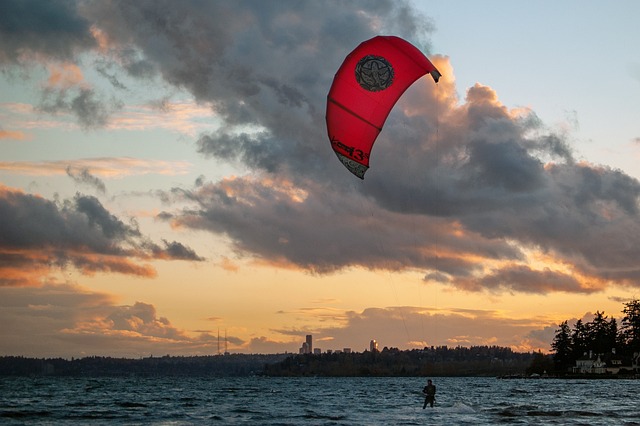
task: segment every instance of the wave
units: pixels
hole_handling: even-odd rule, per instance
[[[43,411],[34,410],[36,411],[26,410],[5,410],[0,412],[0,417],[18,419],[28,419],[46,417],[50,417],[53,413],[49,411],[41,410]]]

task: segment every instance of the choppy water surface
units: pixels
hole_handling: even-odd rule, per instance
[[[323,425],[408,425],[429,424],[470,425],[485,424],[640,425],[640,380],[500,380],[493,378],[433,378],[438,390],[435,407],[423,410],[420,391],[426,380],[418,378],[274,378],[258,377],[224,378],[0,378],[0,424],[182,424]]]

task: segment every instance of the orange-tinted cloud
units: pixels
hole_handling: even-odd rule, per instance
[[[21,355],[43,357],[73,357],[99,355],[136,358],[141,356],[173,354],[178,355],[202,355],[215,353],[217,338],[205,333],[192,334],[173,325],[169,319],[159,316],[154,305],[138,301],[132,305],[119,305],[117,298],[109,294],[97,292],[72,284],[57,284],[51,282],[33,287],[0,287],[0,323],[12,326],[0,328],[0,352],[4,355]],[[231,336],[230,341],[241,344],[241,340]]]
[[[83,73],[78,65],[71,63],[50,63],[48,66],[49,76],[46,83],[47,87],[53,89],[67,89],[85,84]]]
[[[548,353],[555,326],[551,321],[538,318],[526,319],[509,318],[495,311],[479,309],[473,310],[440,309],[404,306],[406,307],[368,308],[360,312],[345,312],[345,321],[338,325],[302,330],[276,330],[286,336],[298,336],[298,347],[306,334],[313,334],[315,341],[324,343],[315,345],[325,350],[348,347],[360,352],[368,348],[369,340],[376,339],[381,347],[420,348],[428,346],[457,346],[495,345],[508,347],[520,351],[541,350]]]
[[[145,277],[155,277],[156,270],[146,262],[153,259],[199,261],[204,260],[188,247],[178,242],[162,240],[160,245],[143,236],[136,226],[124,222],[112,214],[94,197],[77,194],[75,198],[63,203],[55,203],[40,197],[0,185],[0,215],[3,219],[0,226],[0,286],[38,285],[50,273],[70,266],[86,276],[98,273],[117,273]]]
[[[230,272],[238,272],[240,269],[239,265],[235,262],[229,258],[225,256],[224,255],[221,259],[220,264],[223,269]]]
[[[180,102],[165,102],[160,105],[134,105],[124,107],[121,111],[114,113],[108,125],[108,129],[117,130],[142,131],[156,129],[163,129],[195,137],[200,133],[211,128],[214,117],[211,105],[182,101]]]
[[[24,140],[28,139],[28,137],[24,132],[20,131],[14,131],[4,130],[0,129],[0,139]]]
[[[81,172],[85,170],[96,176],[100,176],[104,178],[118,178],[130,176],[153,174],[170,175],[178,175],[187,173],[191,166],[188,162],[179,160],[175,161],[153,160],[124,157],[118,158],[92,158],[73,160],[47,161],[26,161],[0,162],[0,170],[18,174],[41,176],[62,175]]]

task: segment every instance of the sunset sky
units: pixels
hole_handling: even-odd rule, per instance
[[[588,318],[597,310],[619,319],[624,302],[640,296],[640,25],[640,2],[634,1],[326,1],[99,1],[2,0],[0,12],[0,354],[44,357],[196,355],[217,354],[219,334],[230,352],[253,353],[297,352],[307,334],[313,334],[315,348],[363,351],[374,338],[381,347],[418,348],[434,345],[496,345],[547,352],[559,321]],[[370,168],[363,182],[349,173],[332,152],[325,126],[326,97],[334,75],[347,54],[361,42],[379,34],[401,36],[420,48],[444,74],[437,86],[429,75],[417,81],[397,103],[373,149]]]

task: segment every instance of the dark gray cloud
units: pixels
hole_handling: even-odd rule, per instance
[[[103,181],[99,178],[91,174],[89,170],[86,168],[76,171],[71,166],[67,166],[66,171],[67,175],[72,178],[74,182],[92,187],[96,189],[99,193],[104,194],[106,193],[106,187]]]
[[[574,161],[571,147],[561,136],[548,133],[532,113],[517,117],[500,104],[494,91],[478,84],[470,89],[464,102],[442,110],[441,122],[434,126],[434,117],[405,116],[395,111],[374,150],[375,169],[371,169],[364,183],[353,183],[345,173],[330,171],[324,179],[278,172],[279,180],[236,179],[200,186],[184,193],[197,207],[172,216],[179,224],[229,235],[240,250],[277,263],[285,260],[311,271],[326,272],[354,265],[393,269],[416,268],[427,270],[426,276],[472,291],[482,290],[545,293],[558,291],[590,293],[601,290],[611,281],[635,287],[640,270],[634,260],[640,255],[638,209],[640,182],[618,170]],[[242,134],[234,139],[200,138],[201,150],[231,159],[270,173],[275,171],[261,155],[273,153],[273,149],[263,151],[256,139]],[[524,248],[547,252],[571,269],[534,269],[525,265]],[[427,84],[420,88],[423,102],[438,102]],[[487,267],[486,262],[501,261],[501,266]],[[300,184],[290,188],[288,179]],[[403,107],[418,107],[409,101]],[[212,146],[202,150],[204,142]]]
[[[443,78],[444,88],[435,89],[431,80],[418,83],[395,108],[372,153],[372,167],[364,183],[354,183],[329,151],[324,126],[325,97],[333,75],[346,54],[361,41],[381,32],[397,33],[426,48],[432,25],[403,2],[351,2],[332,9],[321,3],[239,1],[232,4],[185,3],[178,13],[167,2],[103,2],[90,6],[88,14],[117,44],[137,47],[144,58],[168,82],[188,89],[196,98],[211,102],[224,125],[197,140],[197,150],[204,155],[242,164],[261,176],[206,184],[179,193],[195,203],[194,208],[163,215],[183,225],[229,235],[238,250],[275,263],[287,262],[317,272],[329,272],[354,265],[393,269],[416,268],[460,288],[537,292],[589,292],[602,289],[609,279],[633,286],[640,270],[634,263],[639,254],[638,182],[621,172],[575,161],[573,150],[563,135],[548,131],[533,112],[517,115],[503,106],[492,88],[477,84],[469,89],[462,103],[456,96],[455,88]],[[541,250],[570,265],[570,270],[532,270],[522,249]]]
[[[166,13],[169,3],[102,2],[91,6],[88,13],[117,44],[137,47],[145,61],[168,82],[187,89],[198,99],[211,102],[224,124],[215,131],[200,136],[195,146],[202,155],[240,164],[255,172],[255,176],[205,184],[172,193],[195,203],[191,209],[163,213],[160,218],[230,236],[237,249],[252,256],[324,273],[355,265],[393,269],[415,268],[424,270],[426,276],[467,289],[484,289],[546,293],[553,291],[590,292],[602,289],[609,279],[632,286],[640,270],[633,261],[638,255],[638,181],[616,170],[575,161],[573,149],[563,135],[550,132],[533,112],[516,115],[505,107],[491,88],[478,84],[469,89],[464,100],[458,100],[453,86],[444,79],[437,90],[431,81],[422,81],[410,90],[393,111],[373,151],[372,166],[364,183],[354,183],[330,151],[324,127],[325,97],[335,71],[347,53],[362,40],[387,30],[427,47],[432,25],[403,2],[352,2],[333,9],[318,3],[264,3],[248,1],[231,4],[184,4],[179,13]],[[571,266],[567,270],[535,270],[527,266],[525,250],[540,250]],[[603,240],[614,246],[602,252]]]
[[[164,248],[152,242],[141,234],[135,222],[126,223],[111,213],[94,197],[77,194],[74,199],[56,203],[39,197],[2,187],[0,191],[0,215],[3,219],[0,228],[0,286],[35,285],[50,272],[50,268],[72,265],[83,273],[112,272],[152,277],[156,271],[144,261],[153,258],[162,259],[203,260],[193,250],[178,242],[163,241]]]
[[[82,2],[71,0],[8,0],[0,3],[0,68],[7,70],[16,65],[25,67],[34,63],[43,64],[48,61],[59,62],[73,62],[78,60],[79,55],[99,46],[92,29],[93,23],[81,14]],[[42,98],[38,109],[43,112],[54,114],[63,112],[72,114],[78,121],[80,125],[86,128],[96,128],[106,125],[111,114],[120,107],[120,101],[110,98],[104,98],[91,87],[70,87],[60,88],[46,87],[42,92]]]
[[[196,209],[181,212],[179,216],[166,216],[183,226],[227,234],[241,250],[275,263],[285,260],[303,268],[320,272],[328,272],[353,265],[375,268],[398,269],[417,267],[428,269],[438,266],[446,271],[466,276],[479,266],[467,260],[464,256],[480,256],[497,259],[517,259],[521,256],[518,249],[500,240],[490,241],[470,234],[465,240],[458,239],[444,226],[447,222],[418,216],[410,217],[381,209],[370,200],[356,193],[351,194],[351,200],[345,200],[345,194],[320,185],[309,186],[303,190],[286,183],[245,179],[233,179],[203,186],[187,194],[188,199],[199,203]],[[452,253],[439,253],[439,244]]]
[[[585,287],[582,283],[571,275],[547,269],[541,271],[535,270],[523,265],[507,267],[486,275],[474,283],[477,287],[502,290],[502,289],[529,293],[544,293],[558,291],[591,293],[598,289]]]
[[[8,0],[0,2],[0,66],[15,63],[25,59],[20,57],[26,54],[39,55],[64,60],[73,58],[75,54],[95,46],[96,42],[91,33],[91,23],[79,13],[78,2],[71,0]]]
[[[65,88],[61,89],[53,88],[49,88],[43,91],[41,101],[38,107],[39,111],[51,114],[68,113],[75,117],[81,126],[88,129],[102,127],[106,125],[111,114],[115,111],[121,108],[122,104],[118,101],[114,99],[106,101],[92,89],[79,87],[81,88]]]
[[[200,256],[192,249],[186,246],[179,242],[175,241],[170,242],[163,239],[162,241],[165,248],[154,248],[154,252],[157,256],[162,257],[166,257],[170,259],[182,260],[201,261],[206,260]]]
[[[113,52],[118,55],[126,51],[127,58],[133,47],[141,52],[143,60],[169,83],[187,89],[199,100],[211,102],[225,124],[220,130],[201,137],[197,147],[203,154],[225,159],[246,161],[248,165],[271,172],[289,170],[299,173],[321,173],[327,157],[326,146],[314,142],[323,139],[324,102],[333,74],[350,49],[365,38],[370,38],[383,26],[382,30],[409,36],[417,43],[427,44],[431,27],[427,19],[412,12],[405,2],[380,1],[343,3],[338,7],[327,7],[324,3],[284,1],[273,4],[251,0],[228,3],[212,2],[185,2],[177,9],[174,2],[96,2],[86,8],[86,16],[108,35],[113,44]]]

